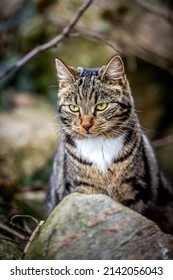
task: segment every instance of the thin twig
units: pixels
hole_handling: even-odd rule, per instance
[[[25,232],[30,235],[32,232],[32,230],[30,229],[28,224],[27,223],[26,219],[28,219],[28,218],[35,222],[37,226],[38,224],[39,223],[37,219],[36,219],[30,215],[23,215],[23,214],[21,215],[17,214],[19,215],[15,215],[11,218],[10,222],[13,223],[16,218],[19,218],[23,220],[23,224]]]
[[[35,48],[27,54],[22,58],[15,63],[15,64],[8,68],[4,71],[0,73],[0,80],[1,80],[10,74],[14,72],[20,68],[33,58],[40,53],[49,49],[55,47],[66,37],[68,37],[69,34],[79,20],[83,14],[92,3],[95,0],[86,0],[82,6],[80,7],[78,11],[73,17],[69,24],[64,28],[62,32],[51,40],[46,43]]]
[[[40,221],[37,226],[34,230],[29,238],[29,239],[25,247],[22,255],[22,259],[23,259],[27,252],[34,238],[44,223],[44,221]]]
[[[157,148],[159,148],[163,146],[168,145],[173,143],[173,135],[169,135],[169,136],[164,137],[160,139],[156,140],[152,142],[154,147]]]
[[[80,32],[77,32],[69,34],[69,36],[70,38],[79,37],[89,38],[97,41],[101,41],[110,47],[115,51],[116,51],[117,54],[120,54],[120,50],[116,47],[115,46],[113,43],[100,36],[99,34],[94,33],[90,33],[86,32],[88,33]]]
[[[162,5],[161,7],[161,5],[157,6],[156,5],[145,0],[135,0],[140,6],[150,12],[151,12],[156,15],[162,18],[164,18],[169,21],[170,21],[171,25],[172,24],[173,18],[173,14],[171,10],[171,7],[170,8],[170,9],[169,9]]]
[[[33,217],[30,215],[21,215],[17,214],[19,215],[15,215],[11,218],[11,222],[15,221],[14,220],[14,219],[19,218],[25,219],[26,218],[32,219],[36,224],[37,226],[38,224],[38,220]]]
[[[90,40],[100,41],[112,48],[118,54],[120,54],[120,51],[116,45],[111,42],[107,40],[105,34],[102,33],[94,30],[89,30],[88,32],[88,29],[79,27],[81,28],[75,28],[76,32],[71,33],[67,36],[70,38],[82,37],[92,39]],[[64,28],[64,27],[66,24],[67,23],[61,20],[63,19],[56,18],[55,20],[55,17],[48,17],[48,19],[55,27]]]
[[[13,235],[13,236],[17,236],[16,237],[21,239],[26,240],[26,237],[18,232],[14,230],[8,226],[4,224],[1,222],[0,223],[0,229],[4,230],[9,233]]]

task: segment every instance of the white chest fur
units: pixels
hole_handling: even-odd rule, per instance
[[[79,140],[75,140],[76,145],[80,155],[84,159],[94,164],[98,167],[100,171],[104,172],[106,171],[108,166],[112,163],[113,159],[116,159],[123,146],[124,142],[124,137],[122,136],[118,136],[120,137],[110,138],[105,138],[101,137],[95,138],[85,139]]]

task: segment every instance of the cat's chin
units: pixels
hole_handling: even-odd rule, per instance
[[[121,131],[121,133],[117,131],[113,131],[113,133],[111,130],[111,133],[107,131],[102,132],[96,131],[98,132],[89,131],[83,132],[85,131],[80,132],[82,131],[74,131],[76,132],[72,131],[74,132],[70,133],[71,137],[77,139],[88,139],[101,137],[106,138],[112,138],[117,137],[123,134]]]
[[[83,133],[79,132],[74,135],[73,133],[73,137],[77,139],[85,139],[92,138],[96,138],[102,135],[99,133],[93,132],[95,133],[87,131],[85,132],[81,132]]]

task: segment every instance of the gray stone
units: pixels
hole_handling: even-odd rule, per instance
[[[117,203],[110,198],[102,194],[94,195],[87,195],[74,193],[66,197],[54,210],[35,237],[26,255],[25,259],[59,259],[63,260],[68,259],[70,260],[98,259],[173,259],[173,237],[164,233],[151,221],[139,214]]]

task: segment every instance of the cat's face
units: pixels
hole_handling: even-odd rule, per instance
[[[82,139],[82,138],[103,136],[110,137],[117,136],[123,133],[127,128],[127,123],[130,117],[133,106],[133,102],[127,80],[124,73],[124,69],[122,61],[119,56],[115,56],[107,65],[102,67],[99,69],[92,69],[76,68],[65,65],[62,61],[56,59],[56,65],[58,74],[60,90],[58,96],[58,110],[63,130],[72,137]]]

